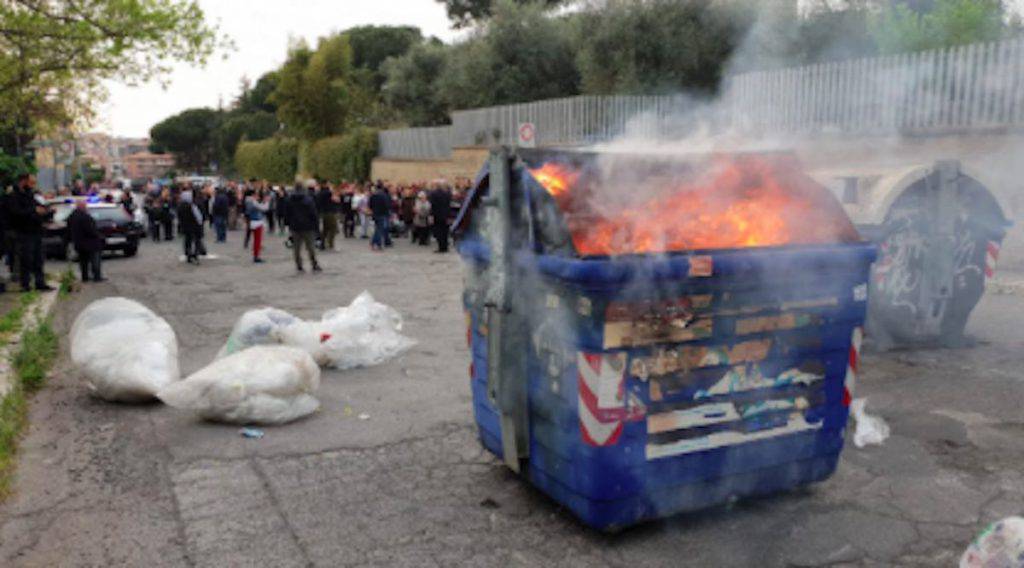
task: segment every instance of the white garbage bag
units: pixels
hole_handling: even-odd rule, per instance
[[[265,307],[246,312],[239,318],[232,330],[225,344],[216,355],[218,359],[256,345],[277,344],[281,343],[279,333],[282,328],[300,322],[298,318],[282,310],[270,307]]]
[[[319,322],[302,322],[284,327],[279,330],[282,343],[299,347],[309,352],[319,365],[342,369],[376,365],[397,355],[414,345],[416,342],[400,333],[403,324],[401,316],[394,308],[375,301],[370,292],[364,291],[348,306],[336,308],[326,311]]]
[[[862,448],[868,445],[880,445],[890,436],[890,429],[888,425],[881,417],[869,415],[865,412],[866,398],[852,400],[851,407],[851,413],[855,419],[856,423],[856,427],[854,435],[854,443],[857,448]]]
[[[319,402],[314,395],[320,385],[320,369],[308,353],[298,348],[276,345],[257,345],[217,360],[188,377],[161,390],[157,395],[163,402],[173,407],[194,410],[201,417],[207,420],[241,424],[282,424],[309,415],[318,409]]]
[[[962,556],[959,564],[960,568],[1019,568],[1024,566],[1024,519],[1017,517],[1008,517],[990,525],[968,547]]]
[[[179,380],[178,349],[175,333],[166,321],[138,302],[121,297],[111,297],[94,301],[78,315],[71,329],[71,359],[94,396],[110,401],[137,402],[152,400],[160,389]]]

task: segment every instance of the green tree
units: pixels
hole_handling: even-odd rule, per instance
[[[369,98],[356,82],[353,73],[352,50],[347,37],[341,34],[320,39],[315,51],[300,43],[292,47],[285,63],[279,71],[277,87],[270,99],[277,107],[277,116],[289,132],[303,139],[311,140],[340,133],[364,111]]]
[[[199,172],[206,170],[221,157],[220,148],[217,142],[217,132],[223,117],[223,112],[208,108],[193,108],[170,117],[155,125],[150,132],[152,143],[161,146],[174,153],[179,166]]]
[[[359,70],[363,76],[359,78],[364,82],[364,87],[373,92],[379,92],[386,78],[382,66],[387,59],[405,54],[414,46],[422,42],[423,38],[419,28],[408,26],[374,26],[370,25],[351,28],[344,31],[343,35],[347,37],[351,47],[353,56],[352,62],[355,69]]]
[[[566,20],[548,17],[541,3],[518,4],[512,0],[499,0],[493,7],[493,16],[468,40],[452,48],[438,85],[439,97],[451,109],[520,102],[578,94],[579,76],[576,68],[574,51]]]
[[[295,180],[298,161],[298,144],[294,139],[274,138],[253,142],[242,142],[238,145],[233,162],[239,173],[242,177],[264,179],[276,183],[289,183]]]
[[[710,91],[718,87],[723,69],[747,31],[743,15],[706,0],[649,0],[641,2],[626,0],[612,0],[602,8],[583,11],[575,22],[579,48],[577,59],[581,73],[583,90],[588,93],[647,93],[685,90]]]
[[[448,107],[439,95],[438,88],[439,81],[444,72],[448,54],[448,48],[436,40],[417,45],[401,56],[391,58],[386,61],[383,67],[387,78],[382,87],[383,101],[396,111],[407,124],[414,126],[427,126],[448,123]]]
[[[445,5],[448,17],[457,28],[465,27],[484,20],[492,14],[496,0],[437,0]],[[566,0],[542,0],[546,6],[554,6],[564,3]],[[516,0],[522,3],[528,3],[535,0]]]
[[[882,53],[896,53],[932,49],[1002,39],[1014,26],[1009,17],[1006,4],[999,0],[935,0],[930,6],[916,6],[900,2],[886,6],[876,15],[870,18],[870,32]]]
[[[215,135],[219,146],[217,155],[221,157],[222,171],[232,171],[230,162],[235,154],[238,145],[242,140],[251,141],[263,140],[273,136],[279,130],[279,125],[276,115],[263,111],[258,111],[249,113],[232,112],[227,115],[219,124]]]
[[[195,0],[4,0],[0,5],[0,127],[35,127],[39,123],[54,127],[91,117],[94,103],[103,93],[102,80],[117,79],[131,83],[165,76],[173,59],[202,65],[223,43],[205,21],[203,12]]]
[[[275,113],[277,109],[276,106],[270,99],[277,86],[278,76],[276,72],[272,71],[264,74],[259,78],[255,84],[250,87],[246,86],[242,91],[235,105],[237,111],[247,114],[260,112]]]

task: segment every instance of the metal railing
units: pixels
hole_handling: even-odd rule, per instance
[[[726,79],[721,98],[709,104],[683,96],[580,96],[452,112],[452,127],[399,129],[381,132],[380,157],[423,159],[449,156],[452,147],[516,143],[519,123],[533,122],[537,145],[587,144],[627,135],[651,139],[681,137],[700,127],[754,137],[783,133],[838,132],[854,134],[947,132],[1024,126],[1024,38],[908,54],[851,60],[737,75]]]
[[[444,159],[451,155],[452,142],[451,138],[452,128],[447,126],[430,127],[384,130],[379,133],[379,156],[397,159]]]

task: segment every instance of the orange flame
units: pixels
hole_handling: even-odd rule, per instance
[[[537,168],[529,171],[537,181],[556,199],[566,194],[572,186],[576,184],[579,178],[579,172],[571,170],[568,166],[554,162],[548,162]]]
[[[579,184],[581,173],[561,164],[549,162],[531,172],[540,184],[551,194],[566,217],[575,248],[583,256],[772,246],[802,244],[828,244],[858,241],[859,236],[840,205],[827,191],[804,174],[792,159],[782,159],[778,156],[743,155],[739,156],[716,156],[696,175],[688,175],[685,180],[645,180],[654,196],[611,210],[595,200],[593,187]]]

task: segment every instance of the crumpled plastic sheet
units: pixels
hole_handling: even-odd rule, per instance
[[[855,420],[856,426],[853,439],[854,443],[857,448],[862,448],[868,445],[881,445],[890,436],[890,429],[887,423],[881,417],[869,415],[865,410],[867,398],[860,398],[852,401],[851,406],[851,413]]]
[[[990,525],[969,545],[962,556],[959,564],[960,568],[1019,568],[1024,567],[1024,518],[1018,517],[1008,517]]]
[[[319,321],[301,320],[284,311],[269,307],[247,312],[237,322],[219,357],[256,345],[277,343],[301,348],[310,354],[319,365],[339,369],[346,369],[376,365],[396,356],[414,345],[415,341],[401,334],[403,323],[402,317],[394,308],[376,301],[368,291],[363,291],[347,306],[326,310]]]
[[[194,410],[201,418],[212,421],[240,424],[283,424],[311,414],[320,407],[315,395],[320,385],[320,369],[309,354],[298,348],[276,345],[258,345],[217,360],[188,377],[161,390],[157,396],[171,407]]]

